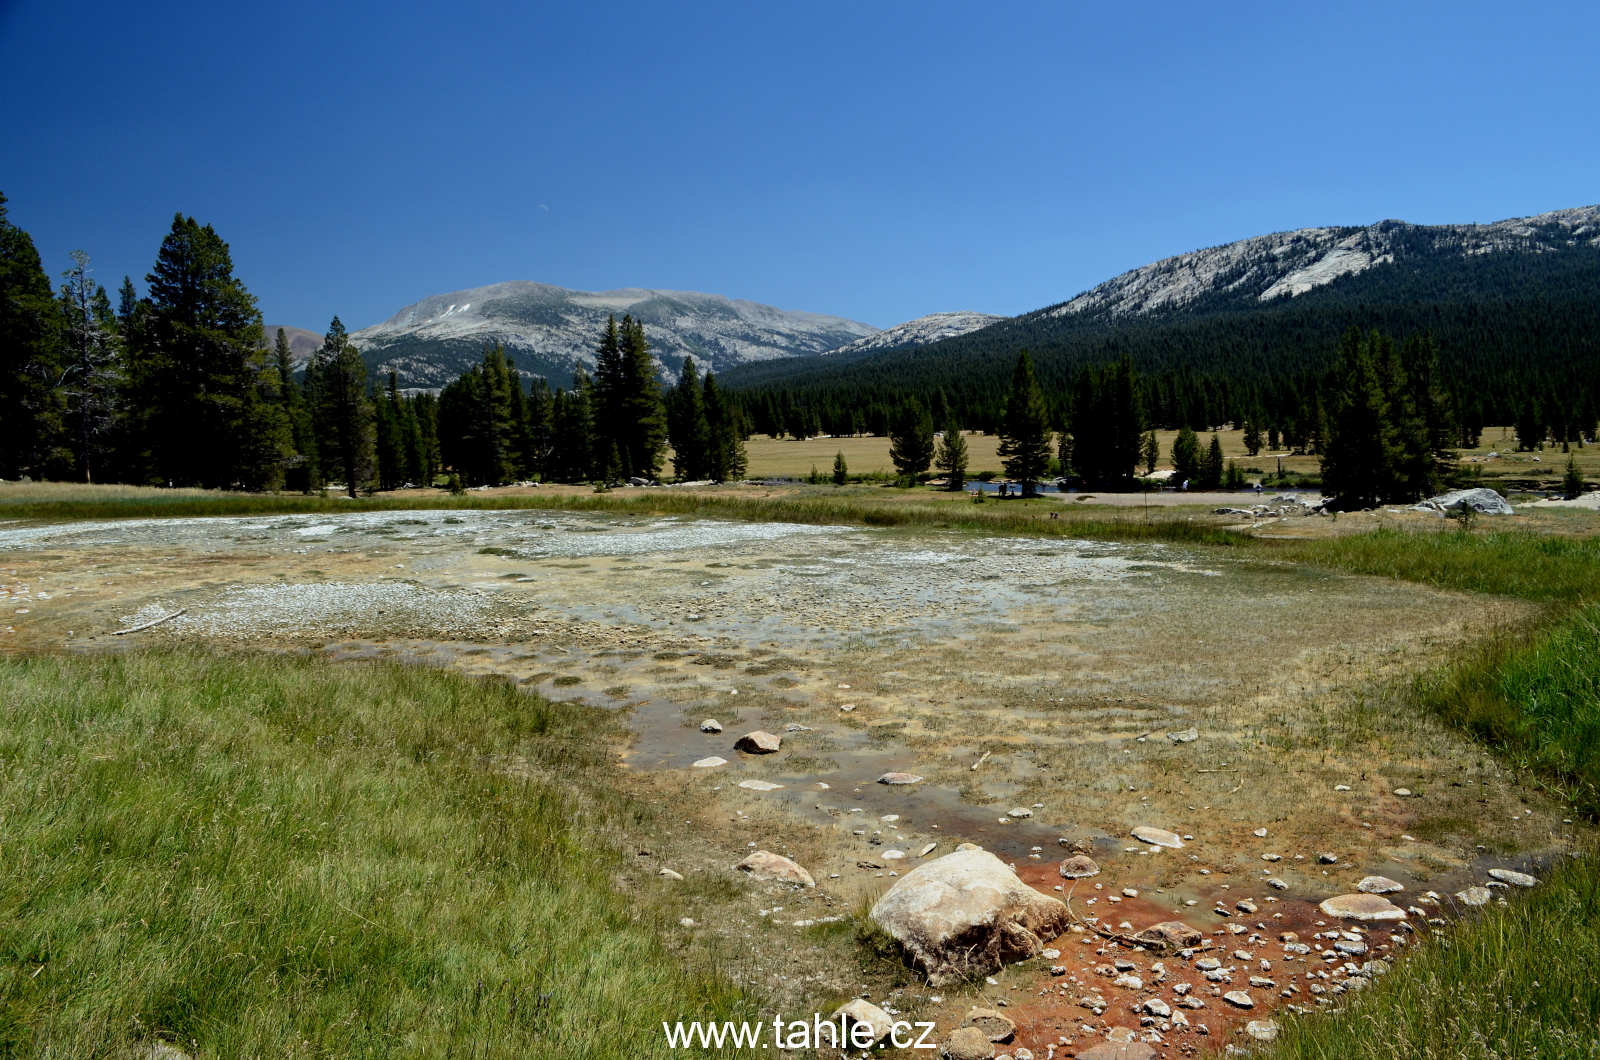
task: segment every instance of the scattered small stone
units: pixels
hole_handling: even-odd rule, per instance
[[[1268,834],[1268,830],[1265,828],[1259,828],[1253,831],[1253,835],[1259,838],[1265,838]]]
[[[1270,862],[1276,862],[1282,860],[1282,856],[1274,853],[1265,853],[1261,855],[1262,860]]]
[[[1060,876],[1070,879],[1075,879],[1091,877],[1097,875],[1100,871],[1099,866],[1090,858],[1081,854],[1064,859],[1059,868]]]
[[[1129,974],[1125,974],[1113,979],[1112,985],[1131,990],[1137,990],[1142,989],[1143,983],[1139,977]]]
[[[727,764],[725,759],[716,756],[712,756],[697,761],[692,764],[692,768],[713,768]]]
[[[1172,1009],[1165,1001],[1155,998],[1146,1001],[1143,1006],[1146,1013],[1161,1018],[1169,1018],[1172,1014]]]
[[[1287,882],[1277,877],[1268,877],[1265,882],[1270,886],[1276,889],[1282,890],[1288,888]]]
[[[1375,894],[1350,894],[1330,898],[1320,903],[1319,908],[1324,915],[1365,921],[1405,920],[1406,913],[1387,899]]]
[[[1013,818],[1028,818],[1033,816],[1033,812],[1031,808],[1023,807],[1009,809],[1008,815]]]
[[[853,712],[856,708],[856,704],[846,704],[840,706],[841,712]]]
[[[1183,743],[1194,742],[1200,737],[1197,728],[1192,727],[1188,729],[1180,731],[1168,732],[1166,735],[1169,740],[1175,743]]]
[[[789,723],[785,728],[785,732],[793,732],[814,731],[811,727],[806,726],[796,723]]]
[[[739,782],[738,787],[761,792],[781,789],[785,785],[765,781],[752,779]]]
[[[1011,1040],[1015,1033],[1016,1023],[1008,1017],[991,1009],[981,1008],[973,1008],[964,1021],[964,1026],[975,1028],[980,1031],[992,1042],[1003,1042]]]
[[[1506,869],[1496,868],[1488,870],[1488,875],[1499,881],[1519,887],[1534,887],[1538,881],[1534,876]]]
[[[1465,905],[1477,907],[1487,904],[1494,894],[1485,887],[1472,886],[1456,894],[1455,897]]]
[[[950,1060],[991,1060],[995,1055],[995,1047],[982,1032],[972,1027],[964,1027],[956,1030],[945,1043],[943,1048],[944,1056]]]
[[[1247,899],[1236,902],[1236,908],[1241,912],[1251,914],[1258,912],[1258,907],[1256,903]]]
[[[681,927],[690,928],[697,926],[696,922],[691,918],[681,918],[679,922]]]
[[[903,772],[887,772],[878,778],[877,783],[893,786],[914,784],[924,780],[921,776]]]
[[[706,733],[719,733],[723,731],[723,727],[720,722],[715,719],[705,719],[700,726],[700,731]]]
[[[1318,862],[1324,864],[1336,864],[1338,860],[1337,854],[1329,852],[1325,852],[1318,855]]]
[[[938,846],[937,842],[930,842],[923,847],[919,852],[917,856],[920,858],[926,857],[930,853]]]
[[[1246,1023],[1245,1031],[1251,1037],[1259,1041],[1268,1042],[1276,1040],[1280,1031],[1280,1026],[1274,1020],[1253,1020]]]
[[[893,849],[882,851],[881,857],[885,860],[896,860],[903,859],[906,855],[904,851]]]
[[[888,1036],[893,1026],[894,1020],[889,1013],[865,1000],[858,998],[845,1003],[832,1013],[834,1020],[843,1017],[847,1020],[847,1025],[864,1024],[871,1029],[871,1042],[875,1043]]]
[[[1370,894],[1385,894],[1403,891],[1405,886],[1389,878],[1374,875],[1363,878],[1357,885],[1357,890]]]
[[[1341,784],[1334,787],[1334,792],[1346,792],[1352,790],[1350,785]]]
[[[1254,1007],[1254,1002],[1250,995],[1244,991],[1230,991],[1222,994],[1224,1000],[1237,1007],[1245,1009],[1250,1009]]]
[[[768,754],[777,752],[781,746],[781,737],[761,730],[756,730],[741,737],[734,745],[736,750],[752,754]]]
[[[1409,789],[1403,788],[1398,788],[1393,791],[1394,795],[1398,797],[1409,797],[1413,794]]]

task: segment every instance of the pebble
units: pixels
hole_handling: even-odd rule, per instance
[[[723,731],[723,726],[715,719],[705,719],[699,727],[701,732],[710,733],[719,733]]]
[[[1409,797],[1413,794],[1409,789],[1403,788],[1398,788],[1393,791],[1393,795],[1400,797]]]
[[[1388,878],[1374,875],[1365,877],[1357,883],[1357,890],[1370,894],[1385,894],[1403,891],[1405,887],[1398,882]]]
[[[1223,994],[1223,999],[1231,1004],[1244,1009],[1250,1009],[1254,1007],[1254,1001],[1246,991],[1230,991]]]
[[[878,778],[877,783],[891,786],[915,784],[924,780],[921,776],[903,772],[887,772]]]
[[[1261,855],[1262,860],[1270,862],[1276,862],[1282,860],[1282,856],[1274,853],[1265,853]]]
[[[1131,990],[1138,990],[1142,988],[1143,984],[1139,977],[1128,974],[1124,974],[1112,980],[1112,985]]]
[[[1338,856],[1330,852],[1325,852],[1318,855],[1318,862],[1324,864],[1335,864],[1338,860]]]
[[[1169,1018],[1172,1014],[1172,1009],[1165,1001],[1155,998],[1146,1001],[1143,1006],[1146,1013],[1161,1018]]]
[[[1059,875],[1065,878],[1074,879],[1092,877],[1099,874],[1100,870],[1096,862],[1084,855],[1075,855],[1064,860],[1059,867]]]
[[[1197,728],[1192,727],[1186,730],[1170,732],[1166,734],[1167,738],[1175,743],[1186,743],[1195,741],[1200,737]]]
[[[716,756],[712,756],[696,761],[691,766],[695,768],[711,768],[721,766],[727,764],[725,759]]]
[[[926,845],[921,849],[917,856],[919,857],[925,857],[937,847],[937,843],[933,842]]]
[[[796,723],[791,723],[785,726],[785,732],[793,732],[814,731],[811,727],[806,726]]]
[[[691,918],[682,918],[679,922],[680,926],[686,928],[692,928],[697,926],[695,921]]]
[[[1145,826],[1133,828],[1130,834],[1135,838],[1143,842],[1156,846],[1176,849],[1184,847],[1184,842],[1177,834],[1162,829]]]
[[[1495,879],[1519,887],[1534,887],[1538,881],[1534,876],[1506,869],[1496,868],[1488,870],[1488,874]]]
[[[1274,1041],[1279,1036],[1280,1026],[1274,1020],[1252,1020],[1246,1024],[1245,1031],[1251,1037],[1259,1041],[1268,1042]]]
[[[739,782],[738,787],[761,792],[781,789],[785,785],[759,780],[746,780]]]
[[[1028,818],[1033,816],[1032,809],[1025,807],[1018,807],[1008,810],[1008,816],[1015,818]]]
[[[1346,792],[1351,790],[1351,786],[1342,784],[1335,786],[1334,791],[1339,792]]]
[[[950,1060],[989,1060],[996,1055],[994,1046],[982,1032],[973,1027],[964,1027],[956,1030],[944,1044],[943,1053]]]
[[[1279,878],[1273,877],[1268,877],[1265,882],[1270,886],[1276,889],[1282,890],[1288,888],[1287,882]]]
[[[885,860],[896,860],[903,859],[906,855],[904,851],[893,849],[889,849],[882,852],[881,858]]]
[[[1241,900],[1236,903],[1236,908],[1240,911],[1249,914],[1253,914],[1258,912],[1258,907],[1255,902],[1248,900]]]
[[[1382,896],[1362,893],[1337,896],[1323,901],[1319,906],[1321,912],[1329,916],[1366,921],[1405,920],[1406,912]]]
[[[1253,835],[1259,838],[1265,838],[1268,834],[1268,830],[1265,828],[1259,828],[1254,830]]]
[[[1487,904],[1494,895],[1487,888],[1474,886],[1457,893],[1455,897],[1465,905],[1477,907]]]

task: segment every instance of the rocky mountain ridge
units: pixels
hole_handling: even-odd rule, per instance
[[[892,327],[825,352],[823,357],[852,359],[881,351],[925,346],[942,340],[961,336],[1006,319],[1002,316],[969,311],[956,311],[930,314]]]

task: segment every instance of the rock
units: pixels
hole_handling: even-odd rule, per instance
[[[1266,1020],[1253,1020],[1248,1022],[1245,1027],[1246,1034],[1259,1041],[1268,1042],[1275,1041],[1279,1034],[1280,1027],[1275,1021],[1268,1019]]]
[[[682,918],[679,922],[681,927],[690,928],[697,926],[696,922],[691,918]]]
[[[1139,977],[1127,973],[1116,978],[1112,981],[1112,985],[1129,990],[1139,990],[1143,988],[1143,983]]]
[[[1347,792],[1352,790],[1350,785],[1341,784],[1335,786],[1334,791],[1337,792]]]
[[[763,792],[781,789],[784,785],[770,782],[752,779],[739,782],[738,787],[750,790],[759,791]]]
[[[923,859],[937,847],[937,842],[930,842],[923,847],[916,856]]]
[[[712,756],[697,761],[692,764],[692,768],[711,768],[721,766],[726,764],[726,760],[717,756]]]
[[[719,733],[723,731],[723,726],[715,719],[705,719],[700,726],[700,731],[706,733]]]
[[[982,1032],[990,1042],[1005,1042],[1011,1040],[1015,1033],[1016,1025],[1010,1018],[994,1010],[974,1007],[963,1022],[963,1026],[975,1028]]]
[[[1479,488],[1448,492],[1429,499],[1431,503],[1446,511],[1463,511],[1468,510],[1482,514],[1510,515],[1515,513],[1513,507],[1494,490],[1486,488]]]
[[[854,1024],[865,1024],[871,1028],[873,1044],[890,1034],[894,1019],[881,1008],[863,999],[850,1000],[832,1013],[832,1018],[836,1020],[842,1016],[847,1019],[847,1027]]]
[[[1237,1007],[1245,1009],[1250,1009],[1254,1007],[1254,1001],[1246,991],[1228,991],[1222,995],[1224,1000]]]
[[[784,882],[797,883],[809,887],[814,887],[816,883],[807,871],[789,858],[762,850],[757,850],[734,867],[759,880],[778,880]]]
[[[1146,1013],[1161,1018],[1167,1018],[1171,1016],[1172,1010],[1170,1006],[1164,1001],[1158,998],[1154,998],[1146,1001],[1144,1004],[1144,1009]]]
[[[1059,873],[1063,878],[1074,879],[1091,877],[1097,875],[1100,870],[1098,865],[1090,858],[1084,855],[1075,855],[1064,860],[1059,867]]]
[[[1154,1047],[1146,1043],[1133,1041],[1107,1041],[1077,1052],[1078,1060],[1151,1060],[1158,1055]]]
[[[907,785],[921,782],[923,778],[913,774],[901,772],[887,772],[877,779],[877,783],[888,785]]]
[[[192,1060],[189,1054],[165,1042],[155,1041],[137,1052],[141,1060]]]
[[[1539,883],[1537,879],[1530,875],[1506,869],[1496,868],[1488,870],[1488,875],[1497,880],[1519,887],[1532,887]]]
[[[1330,898],[1320,903],[1319,908],[1325,915],[1363,921],[1406,920],[1406,913],[1387,899],[1375,894],[1350,894]]]
[[[1166,737],[1175,743],[1183,743],[1194,742],[1200,737],[1197,728],[1192,727],[1186,730],[1171,732],[1167,732]]]
[[[734,745],[736,750],[752,754],[768,754],[777,752],[781,745],[781,737],[761,730],[757,730],[742,736]]]
[[[1494,894],[1486,888],[1473,886],[1455,894],[1455,897],[1464,904],[1470,906],[1483,906],[1490,901]]]
[[[977,844],[967,843],[960,843],[956,848],[957,851],[967,851],[980,850],[983,848]]]
[[[1265,838],[1268,834],[1268,830],[1265,828],[1258,828],[1251,833],[1258,838]]]
[[[1008,815],[1014,818],[1028,818],[1033,816],[1033,812],[1030,808],[1024,807],[1013,808],[1008,811]]]
[[[900,878],[872,908],[871,919],[898,940],[929,977],[929,984],[936,987],[995,969],[1003,963],[1033,956],[1043,948],[1043,940],[1055,938],[1068,930],[1069,918],[1065,904],[1024,884],[1006,864],[989,852],[974,849],[958,851],[925,863]]]
[[[1258,907],[1256,903],[1250,900],[1246,899],[1236,902],[1236,909],[1243,913],[1250,914],[1254,914],[1258,912]]]
[[[1385,894],[1403,891],[1405,887],[1396,881],[1382,876],[1368,876],[1359,881],[1357,885],[1357,890],[1368,894]]]
[[[785,726],[785,732],[793,732],[814,731],[812,727],[807,726],[797,723],[790,723]]]
[[[1221,963],[1218,959],[1212,958],[1203,958],[1195,962],[1195,967],[1202,971],[1214,971],[1221,969]]]
[[[943,1049],[944,1056],[950,1060],[991,1060],[995,1055],[995,1047],[982,1032],[972,1027],[964,1027],[955,1031],[946,1042]]]
[[[1179,836],[1173,832],[1151,827],[1141,826],[1133,829],[1130,834],[1135,838],[1152,845],[1176,849],[1183,848],[1185,844]]]
[[[632,476],[627,479],[629,486],[639,487],[643,487],[651,485],[650,480],[637,476]]]
[[[1265,882],[1275,889],[1283,890],[1288,888],[1287,882],[1279,878],[1273,877],[1268,877]]]
[[[1318,855],[1318,862],[1324,864],[1336,864],[1338,860],[1337,854],[1329,852],[1325,852]]]
[[[1394,795],[1398,797],[1409,797],[1413,794],[1409,789],[1403,788],[1398,788],[1393,791]]]
[[[1137,941],[1146,945],[1166,951],[1174,951],[1199,945],[1202,939],[1201,932],[1180,921],[1174,920],[1156,924],[1139,932],[1134,936]]]
[[[663,868],[658,872],[658,876],[665,879],[681,881],[685,878],[680,874],[672,870]]]
[[[884,860],[897,860],[902,859],[906,856],[905,852],[895,849],[889,849],[883,851],[880,856]]]

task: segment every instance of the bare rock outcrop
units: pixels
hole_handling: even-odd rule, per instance
[[[1037,954],[1045,941],[1063,933],[1070,923],[1066,905],[1025,885],[1005,863],[987,851],[959,850],[914,869],[895,884],[872,908],[871,919],[896,939],[928,973],[930,985],[938,986],[996,969],[1005,962],[1019,960]]]
[[[815,887],[815,880],[805,869],[789,858],[759,849],[737,864],[735,868],[746,873],[759,880],[772,880],[800,884],[807,887]]]
[[[741,737],[734,745],[736,750],[751,754],[768,754],[777,752],[781,746],[781,737],[758,729]]]

